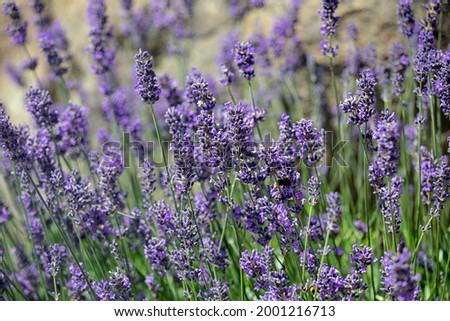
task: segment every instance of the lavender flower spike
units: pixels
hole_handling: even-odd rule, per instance
[[[22,143],[22,135],[19,129],[15,125],[11,124],[9,116],[6,115],[5,110],[1,101],[0,102],[0,146],[3,150],[3,155],[11,160],[20,162],[25,160],[27,156],[27,151]]]
[[[136,80],[135,89],[136,93],[138,93],[142,100],[146,103],[154,103],[159,100],[159,98],[161,91],[156,75],[153,69],[153,63],[152,58],[148,52],[146,51],[139,50],[139,53],[135,55]]]
[[[317,10],[320,15],[320,18],[323,23],[320,30],[321,34],[325,39],[320,42],[320,46],[322,49],[322,54],[326,56],[333,57],[337,55],[338,46],[332,47],[330,39],[335,34],[338,21],[340,17],[334,15],[339,3],[339,0],[323,0],[321,4],[321,9]]]
[[[417,300],[420,289],[417,284],[420,279],[420,274],[413,275],[413,270],[412,265],[408,263],[410,257],[410,253],[405,247],[401,253],[396,255],[390,252],[386,252],[381,261],[383,268],[381,272],[382,276],[382,286],[381,290],[391,296],[392,299],[402,301],[408,301]]]
[[[47,90],[35,89],[30,87],[30,88],[26,94],[26,110],[32,114],[35,122],[39,127],[49,129],[53,126],[58,122],[58,113],[54,109],[53,103],[49,93]]]
[[[361,78],[357,80],[357,85],[358,89],[356,95],[349,93],[348,97],[345,101],[340,103],[340,107],[344,113],[349,114],[348,124],[359,126],[368,122],[371,116],[373,116],[376,112],[374,107],[375,101],[375,89],[376,81],[372,70],[366,69],[361,72]]]
[[[234,51],[234,55],[235,53],[234,59],[236,63],[241,76],[241,77],[245,78],[249,80],[255,77],[255,71],[254,67],[255,61],[255,48],[248,42],[238,42],[235,46]]]
[[[355,271],[359,274],[362,274],[366,273],[367,267],[368,266],[376,262],[378,260],[374,257],[373,253],[372,248],[362,245],[359,248],[355,243],[352,247],[353,254],[352,252],[350,255],[351,264],[355,267]]]
[[[27,22],[22,20],[21,12],[18,6],[15,2],[12,1],[4,3],[3,8],[3,14],[9,17],[11,22],[6,28],[6,32],[10,35],[13,44],[18,45],[24,45],[26,41],[27,33]]]
[[[397,7],[397,13],[399,25],[399,31],[408,38],[411,38],[414,32],[415,26],[415,20],[414,11],[412,7],[412,0],[399,0]]]

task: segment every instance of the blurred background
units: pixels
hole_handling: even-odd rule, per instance
[[[173,36],[163,28],[155,27],[155,22],[160,14],[170,14],[170,8],[164,7],[171,0],[134,0],[131,14],[125,10],[123,4],[130,1],[106,0],[110,24],[114,26],[114,35],[117,47],[117,64],[120,71],[126,78],[132,79],[133,57],[140,47],[149,51],[154,57],[155,66],[159,74],[166,72],[181,81],[182,75],[193,66],[198,67],[204,74],[209,74],[218,79],[220,72],[216,59],[223,37],[233,30],[238,30],[240,39],[244,40],[257,31],[270,35],[273,20],[286,13],[290,0],[266,0],[263,7],[250,10],[242,16],[232,11],[233,7],[249,1],[221,0],[186,0],[194,3],[192,12],[186,12],[186,25],[194,36],[173,41]],[[402,38],[397,31],[396,0],[341,0],[336,14],[341,17],[337,33],[337,41],[341,49],[336,62],[342,66],[345,62],[345,51],[348,43],[346,27],[350,22],[354,22],[360,30],[357,44],[362,47],[373,44],[377,47],[379,58],[385,58],[393,42]],[[73,0],[55,1],[48,0],[44,2],[55,19],[60,21],[62,28],[66,30],[72,61],[67,79],[81,79],[88,94],[98,95],[98,85],[94,76],[90,71],[91,56],[85,51],[89,43],[89,28],[87,20],[87,10],[88,0]],[[22,87],[13,82],[6,71],[8,64],[17,66],[27,57],[21,48],[12,45],[5,31],[8,20],[3,14],[0,21],[0,67],[2,71],[0,78],[0,98],[5,104],[14,122],[26,122],[28,114],[24,113],[23,101],[27,86]],[[306,56],[312,55],[320,63],[326,60],[320,53],[319,43],[322,38],[320,34],[320,21],[317,10],[320,5],[320,0],[301,0],[298,29]],[[28,21],[28,46],[31,56],[38,57],[40,62],[37,69],[38,75],[46,76],[47,66],[38,45],[37,35],[29,0],[19,0],[15,2],[21,7],[24,19]],[[145,31],[146,37],[127,32],[127,28],[133,23],[139,23],[140,30]],[[179,55],[167,54],[167,51],[176,51],[179,44],[183,47],[182,62]],[[423,16],[421,6],[426,1],[414,1],[419,17]],[[32,74],[24,75],[27,84],[32,83]],[[448,18],[442,30],[450,30],[450,22]],[[444,32],[444,44],[448,43],[449,32]],[[450,13],[447,4],[444,8],[444,17]],[[77,97],[70,97],[78,103]],[[160,12],[155,12],[155,8],[159,8]],[[97,108],[94,103],[90,108]]]

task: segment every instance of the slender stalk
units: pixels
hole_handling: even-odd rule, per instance
[[[56,277],[54,274],[52,277],[53,281],[54,291],[54,297],[55,301],[58,301],[59,300],[57,286],[56,281]]]
[[[306,261],[306,257],[308,246],[309,235],[309,231],[311,223],[311,219],[313,210],[313,206],[311,206],[308,212],[308,222],[305,239],[304,252],[303,258],[302,277],[303,282],[305,279]]]
[[[248,84],[250,93],[253,110],[256,115],[256,105],[254,96],[252,88],[251,80],[248,80]],[[257,132],[261,142],[263,142],[263,139],[262,132],[259,126],[259,123],[256,123]]]
[[[163,144],[162,143],[158,122],[156,117],[153,104],[151,104],[150,107],[151,112],[154,125],[159,145],[162,153],[163,159],[164,164],[170,190],[172,195],[175,208],[177,212],[179,212],[179,208],[178,207],[174,190],[170,176],[168,165],[168,162]]]
[[[363,181],[363,188],[364,190],[363,195],[364,195],[363,199],[364,205],[364,217],[365,223],[367,227],[367,235],[368,245],[372,248],[371,228],[368,204],[368,198],[369,190],[367,182],[368,180],[368,162],[369,162],[367,150],[364,142],[362,130],[360,126],[358,126],[360,134],[360,138],[361,144],[363,151],[363,170],[364,174]],[[372,295],[374,299],[376,291],[375,289],[374,272],[373,264],[371,264],[370,267],[372,278],[371,283]],[[367,123],[366,125],[366,133],[367,131]]]
[[[339,141],[341,141],[343,136],[342,134],[341,121],[341,114],[339,108],[339,97],[337,87],[334,70],[333,62],[333,58],[329,56],[329,69],[331,80],[336,107],[336,111],[338,123],[338,129],[337,129]],[[331,45],[331,39],[330,41],[330,47]]]

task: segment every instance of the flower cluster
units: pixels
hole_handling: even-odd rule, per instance
[[[320,30],[321,34],[325,39],[321,41],[320,46],[322,50],[322,54],[327,56],[334,57],[337,55],[338,46],[332,46],[331,40],[332,36],[336,33],[336,28],[340,17],[335,16],[335,12],[338,6],[339,2],[338,0],[322,0],[321,7],[318,11],[320,18],[323,23]]]
[[[375,101],[375,89],[376,81],[373,73],[370,69],[366,69],[361,72],[360,77],[357,82],[358,91],[354,94],[350,92],[347,99],[340,103],[340,108],[345,113],[349,114],[348,124],[359,126],[366,124],[369,120],[376,112],[374,107]]]
[[[408,263],[411,255],[405,247],[402,252],[398,254],[394,254],[390,252],[386,252],[382,258],[381,261],[383,267],[382,274],[382,284],[383,286],[382,291],[391,296],[391,298],[401,301],[409,301],[416,300],[420,290],[417,284],[420,279],[420,275],[416,274],[416,275],[413,274],[412,265]]]
[[[136,84],[135,89],[137,93],[145,103],[154,103],[158,101],[161,90],[157,80],[156,75],[153,69],[153,65],[152,58],[148,52],[140,50],[138,54],[135,55],[136,67]]]

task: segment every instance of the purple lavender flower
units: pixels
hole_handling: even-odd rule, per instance
[[[215,278],[212,282],[212,287],[203,292],[199,292],[198,295],[199,298],[204,301],[227,301],[229,300],[228,295],[229,288],[226,282],[216,279]]]
[[[314,122],[311,120],[302,119],[293,126],[293,130],[295,134],[296,141],[298,148],[298,156],[305,160],[307,166],[317,166],[320,162],[324,156],[325,151],[324,148],[324,133],[323,129],[319,130],[315,127]]]
[[[351,263],[355,268],[356,273],[361,274],[362,274],[366,273],[367,267],[372,264],[376,262],[377,260],[374,256],[371,248],[364,245],[361,245],[359,248],[355,243],[352,247],[352,252],[350,256]]]
[[[310,276],[315,277],[317,276],[319,262],[318,262],[313,250],[309,247],[306,251],[306,256],[304,251],[300,252],[299,254],[300,262],[300,266],[302,267],[304,266],[306,271],[308,272]]]
[[[262,253],[255,249],[252,250],[251,255],[248,250],[244,251],[240,259],[240,267],[246,272],[247,278],[254,281],[254,289],[257,291],[269,288],[269,274],[273,267],[274,254],[274,250],[269,246],[265,246]]]
[[[56,147],[55,143],[52,138],[52,134],[45,128],[41,128],[36,132],[36,136],[31,140],[32,144],[32,149],[31,154],[37,162],[39,166],[40,171],[44,174],[41,178],[43,184],[51,177],[51,173],[55,171],[57,162],[56,157]]]
[[[426,15],[424,21],[421,22],[422,26],[426,29],[430,31],[436,31],[438,27],[438,18],[442,8],[442,0],[429,0],[428,2],[423,5],[426,10]]]
[[[13,161],[21,162],[25,160],[28,153],[25,147],[21,130],[11,123],[9,116],[6,115],[5,110],[1,101],[0,102],[0,145],[3,150],[3,155]]]
[[[35,217],[31,217],[29,221],[30,229],[31,236],[32,236],[35,242],[35,243],[39,244],[43,239],[44,241],[44,233],[42,225],[39,219]]]
[[[140,96],[143,102],[152,104],[159,100],[159,98],[161,91],[156,75],[153,69],[153,62],[152,58],[148,52],[139,50],[139,53],[135,55],[136,69],[136,82],[135,89],[136,93]]]
[[[434,216],[440,216],[441,210],[444,209],[444,205],[447,200],[450,196],[450,166],[448,165],[446,157],[442,156],[436,163],[434,168],[433,179],[433,185],[432,189],[434,193],[431,199],[433,205],[430,209],[430,214]]]
[[[180,105],[184,102],[183,91],[178,88],[178,84],[176,80],[171,78],[168,74],[164,74],[158,77],[158,81],[161,88],[161,92],[160,97],[164,99],[170,107],[175,107]]]
[[[238,161],[248,159],[252,154],[252,145],[253,129],[255,125],[254,119],[250,116],[250,112],[247,105],[241,102],[234,106],[231,102],[224,103],[224,108],[227,113],[227,120],[225,124],[225,129],[228,136],[229,143],[231,144],[231,156],[234,161]]]
[[[117,294],[117,299],[120,300],[128,300],[132,298],[131,288],[131,284],[128,278],[125,274],[121,272],[119,268],[117,268],[115,272],[111,272],[109,284],[114,288]]]
[[[109,243],[110,252],[116,262],[120,262],[120,254],[119,245],[116,240],[112,240],[110,244]]]
[[[329,230],[336,234],[338,234],[340,230],[339,223],[340,225],[340,221],[342,214],[342,205],[340,200],[339,193],[333,192],[326,195],[326,199],[328,204],[326,211],[326,222],[327,230]]]
[[[354,270],[352,270],[352,273],[347,275],[344,280],[343,284],[345,295],[344,300],[349,301],[353,301],[361,298],[365,296],[365,291],[366,291],[368,287],[365,283],[362,277]]]
[[[123,163],[120,155],[116,155],[112,158],[104,157],[101,165],[98,169],[99,176],[99,180],[98,185],[101,191],[101,193],[104,199],[104,205],[108,211],[113,211],[116,207],[120,209],[123,207],[123,195],[121,190],[118,186],[118,180],[124,169]]]
[[[289,285],[289,280],[285,270],[282,268],[278,271],[272,271],[270,274],[270,285],[268,290],[263,294],[262,300],[267,301],[299,301],[300,297],[299,292],[303,290],[303,287],[296,285]]]
[[[59,119],[59,121],[56,125],[56,137],[58,142],[57,149],[59,154],[67,154],[69,158],[77,158],[82,154],[89,150],[89,143],[88,136],[89,124],[87,118],[87,110],[80,106],[70,103],[69,104],[66,109],[64,109]]]
[[[7,25],[6,31],[10,36],[13,44],[18,45],[24,45],[26,41],[27,33],[27,22],[22,20],[22,16],[18,5],[15,2],[11,1],[3,3],[3,14],[9,17],[11,24]]]
[[[226,170],[225,166],[220,166],[226,164],[226,146],[222,147],[224,142],[221,138],[224,134],[222,128],[218,126],[216,118],[213,113],[202,110],[196,119],[197,123],[196,137],[198,138],[199,150],[204,159],[204,163],[207,167],[212,169],[219,168],[224,171]]]
[[[116,84],[115,83],[116,80],[113,71],[115,64],[115,51],[108,47],[110,40],[111,42],[113,29],[107,26],[108,21],[108,17],[106,13],[106,6],[103,0],[90,0],[87,11],[90,28],[91,45],[88,49],[93,59],[93,63],[91,66],[92,71],[96,74],[100,85],[100,90],[102,94],[107,96],[111,95]]]
[[[83,225],[87,222],[83,222],[87,213],[87,209],[90,205],[92,201],[94,196],[91,191],[87,182],[83,180],[79,171],[75,169],[72,172],[69,178],[64,182],[64,186],[63,190],[67,198],[68,207],[68,217],[75,220],[75,223],[79,223],[79,224]]]
[[[377,124],[372,136],[377,141],[377,146],[375,147],[376,155],[374,162],[381,173],[384,176],[390,177],[398,172],[400,153],[399,149],[400,133],[399,123],[397,122],[395,113],[390,113],[388,109],[385,113],[381,113],[376,120]]]
[[[142,171],[139,177],[140,179],[142,191],[143,198],[143,202],[146,209],[149,209],[151,206],[152,195],[156,188],[155,183],[156,185],[156,176],[154,172],[155,166],[149,159],[145,159],[142,167]]]
[[[151,265],[152,269],[158,272],[161,276],[165,276],[169,266],[169,260],[167,248],[165,239],[160,239],[153,237],[148,240],[147,244],[144,248],[144,253],[145,257]]]
[[[178,277],[182,280],[192,280],[197,282],[199,281],[203,282],[203,277],[210,278],[210,276],[202,264],[197,270],[194,265],[195,260],[196,262],[197,257],[195,250],[200,240],[194,217],[194,213],[189,210],[184,210],[173,218],[173,230],[169,231],[170,237],[179,240],[179,245],[175,249],[170,251],[170,261],[175,268]]]
[[[1,198],[0,199],[0,225],[4,224],[11,218],[10,213],[8,208]]]
[[[220,239],[215,240],[208,236],[202,238],[203,247],[200,251],[200,259],[205,262],[210,263],[214,265],[214,267],[220,268],[224,270],[227,268],[228,264],[227,259],[227,255],[225,249],[222,247],[219,253],[218,250],[218,246],[220,242]],[[202,217],[198,217],[199,225],[207,226],[213,217],[205,217],[205,213],[201,213]]]
[[[105,280],[101,280],[100,282],[93,282],[93,288],[97,296],[100,301],[114,301],[116,298],[116,294],[111,290],[111,286],[109,282]]]
[[[356,42],[358,39],[358,28],[356,24],[357,23],[351,22],[347,25],[347,34],[348,40],[353,41],[351,42]]]
[[[357,80],[358,89],[356,95],[349,93],[348,97],[345,101],[340,103],[340,107],[344,113],[349,114],[348,124],[360,126],[368,122],[371,116],[373,116],[376,112],[374,107],[375,101],[375,87],[376,83],[374,75],[370,69],[366,69],[361,72],[361,78]]]
[[[44,54],[51,69],[51,77],[62,77],[68,70],[66,67],[62,66],[64,60],[56,46],[55,42],[52,37],[52,35],[46,32],[41,34],[39,40],[41,49]]]
[[[281,17],[274,20],[270,37],[266,40],[262,34],[263,33],[258,33],[256,38],[255,47],[257,51],[257,58],[259,63],[263,68],[266,74],[270,76],[272,74],[270,68],[272,64],[271,58],[268,49],[272,49],[274,58],[282,60],[282,65],[279,71],[283,74],[287,73],[291,74],[299,70],[304,65],[305,59],[304,49],[298,31],[295,29],[298,22],[300,7],[300,1],[296,0],[291,0],[284,16]]]
[[[201,72],[194,68],[190,72],[186,77],[186,87],[185,96],[187,101],[195,106],[200,109],[207,110],[212,110],[216,104],[216,100],[213,95],[209,88],[208,84],[205,80]]]
[[[175,171],[172,181],[176,190],[180,193],[185,195],[189,194],[197,177],[195,170],[196,166],[196,161],[194,155],[194,146],[193,141],[188,131],[184,132],[171,129],[172,133],[172,141],[170,148],[174,155]]]
[[[377,51],[377,47],[373,44],[368,44],[364,49],[364,53],[361,58],[362,58],[362,62],[368,67],[373,70],[378,66],[378,61],[379,59]]]
[[[155,299],[158,298],[159,293],[163,290],[161,286],[159,285],[158,281],[155,276],[155,274],[149,274],[145,279],[145,283],[149,289],[152,295]]]
[[[30,5],[38,17],[36,23],[39,26],[47,26],[50,22],[49,23],[50,18],[48,13],[44,13],[45,9],[45,5],[44,1],[40,0],[30,0]]]
[[[378,189],[375,193],[378,197],[377,201],[379,209],[384,216],[386,225],[388,226],[388,233],[398,233],[400,229],[401,218],[400,213],[400,198],[403,193],[403,184],[404,180],[399,175],[393,176],[389,185],[380,187]]]
[[[316,289],[317,293],[317,299],[323,301],[338,301],[342,300],[342,294],[345,290],[344,289],[344,278],[341,277],[339,271],[333,266],[328,266],[327,264],[323,264],[317,280],[314,280],[312,285]]]
[[[403,43],[399,42],[394,42],[390,49],[388,60],[389,69],[394,72],[399,72],[406,68],[409,64],[409,60],[407,54],[404,53]]]
[[[58,121],[58,114],[54,107],[52,100],[48,91],[41,89],[35,89],[30,87],[25,97],[26,99],[26,110],[32,114],[35,122],[39,127],[46,128],[50,130]]]
[[[400,254],[394,254],[390,252],[386,252],[382,258],[381,263],[383,267],[381,271],[382,277],[381,283],[383,287],[380,289],[387,294],[394,300],[407,301],[417,300],[420,289],[417,284],[420,279],[420,274],[413,275],[413,271],[412,264],[409,264],[410,254],[406,246]]]
[[[315,176],[312,176],[308,181],[308,191],[309,195],[308,202],[309,202],[311,206],[315,206],[318,203],[321,192],[320,189],[321,185],[321,181]]]
[[[359,231],[362,233],[366,233],[368,232],[368,228],[366,224],[363,224],[361,220],[356,220],[354,223],[354,225],[358,230]]]
[[[393,95],[397,97],[400,97],[405,91],[404,87],[403,89],[403,84],[404,80],[402,75],[399,73],[393,73],[391,77],[391,81],[393,85]]]
[[[54,244],[49,247],[48,251],[44,251],[41,258],[43,266],[48,274],[52,277],[56,277],[61,269],[62,261],[65,255],[66,249],[63,245],[58,244]]]
[[[450,117],[450,51],[448,51],[444,54],[443,52],[440,56],[439,63],[435,69],[435,75],[432,80],[431,80],[433,84],[438,97],[440,102],[440,107],[443,113],[446,117]]]
[[[414,11],[412,5],[412,0],[399,0],[397,6],[397,12],[399,28],[399,31],[408,38],[411,38],[414,33],[415,29],[415,20]]]
[[[71,298],[75,300],[84,300],[85,298],[84,292],[88,290],[88,285],[82,271],[77,267],[72,264],[69,266],[70,280],[66,284],[68,289],[68,293]],[[85,270],[84,273],[87,277],[88,274]],[[81,261],[80,263],[81,267],[84,267]]]
[[[30,59],[26,61],[22,61],[21,64],[21,68],[24,70],[35,70],[38,64],[38,58],[34,57],[35,58],[30,58]]]
[[[320,46],[322,49],[322,54],[326,56],[333,57],[337,55],[338,46],[333,47],[331,43],[331,37],[335,34],[338,21],[341,17],[335,16],[335,12],[338,6],[339,2],[338,0],[323,0],[321,3],[321,7],[318,11],[320,18],[323,23],[320,30],[321,34],[325,39],[321,41]]]
[[[350,76],[356,76],[360,70],[361,64],[361,56],[360,51],[356,43],[358,36],[358,29],[355,23],[349,23],[347,26],[347,36],[349,40],[353,43],[347,50],[346,63],[346,67],[343,73],[342,77],[345,79]]]
[[[221,39],[220,44],[220,50],[216,60],[221,69],[221,73],[223,78],[219,81],[223,84],[222,85],[226,86],[231,84],[235,82],[237,73],[236,68],[234,64],[234,46],[238,41],[238,33],[234,31],[231,32]]]
[[[258,237],[254,240],[262,245],[267,245],[271,239],[273,231],[269,231],[269,229],[266,223],[268,219],[267,215],[267,211],[264,211],[260,204],[265,205],[263,204],[267,202],[267,198],[258,199],[256,206],[249,202],[245,202],[245,214],[244,219],[247,230]],[[255,236],[252,237],[255,238]]]
[[[12,247],[11,252],[14,258],[13,259],[16,263],[18,269],[16,273],[12,277],[19,286],[25,295],[35,300],[39,299],[35,292],[38,287],[37,281],[39,278],[39,271],[35,263],[30,261],[26,255],[22,247],[18,247],[13,249]]]
[[[248,42],[239,42],[235,44],[234,51],[234,60],[236,64],[239,71],[241,77],[249,80],[255,77],[255,66],[254,68],[255,60],[255,50],[252,44]]]

